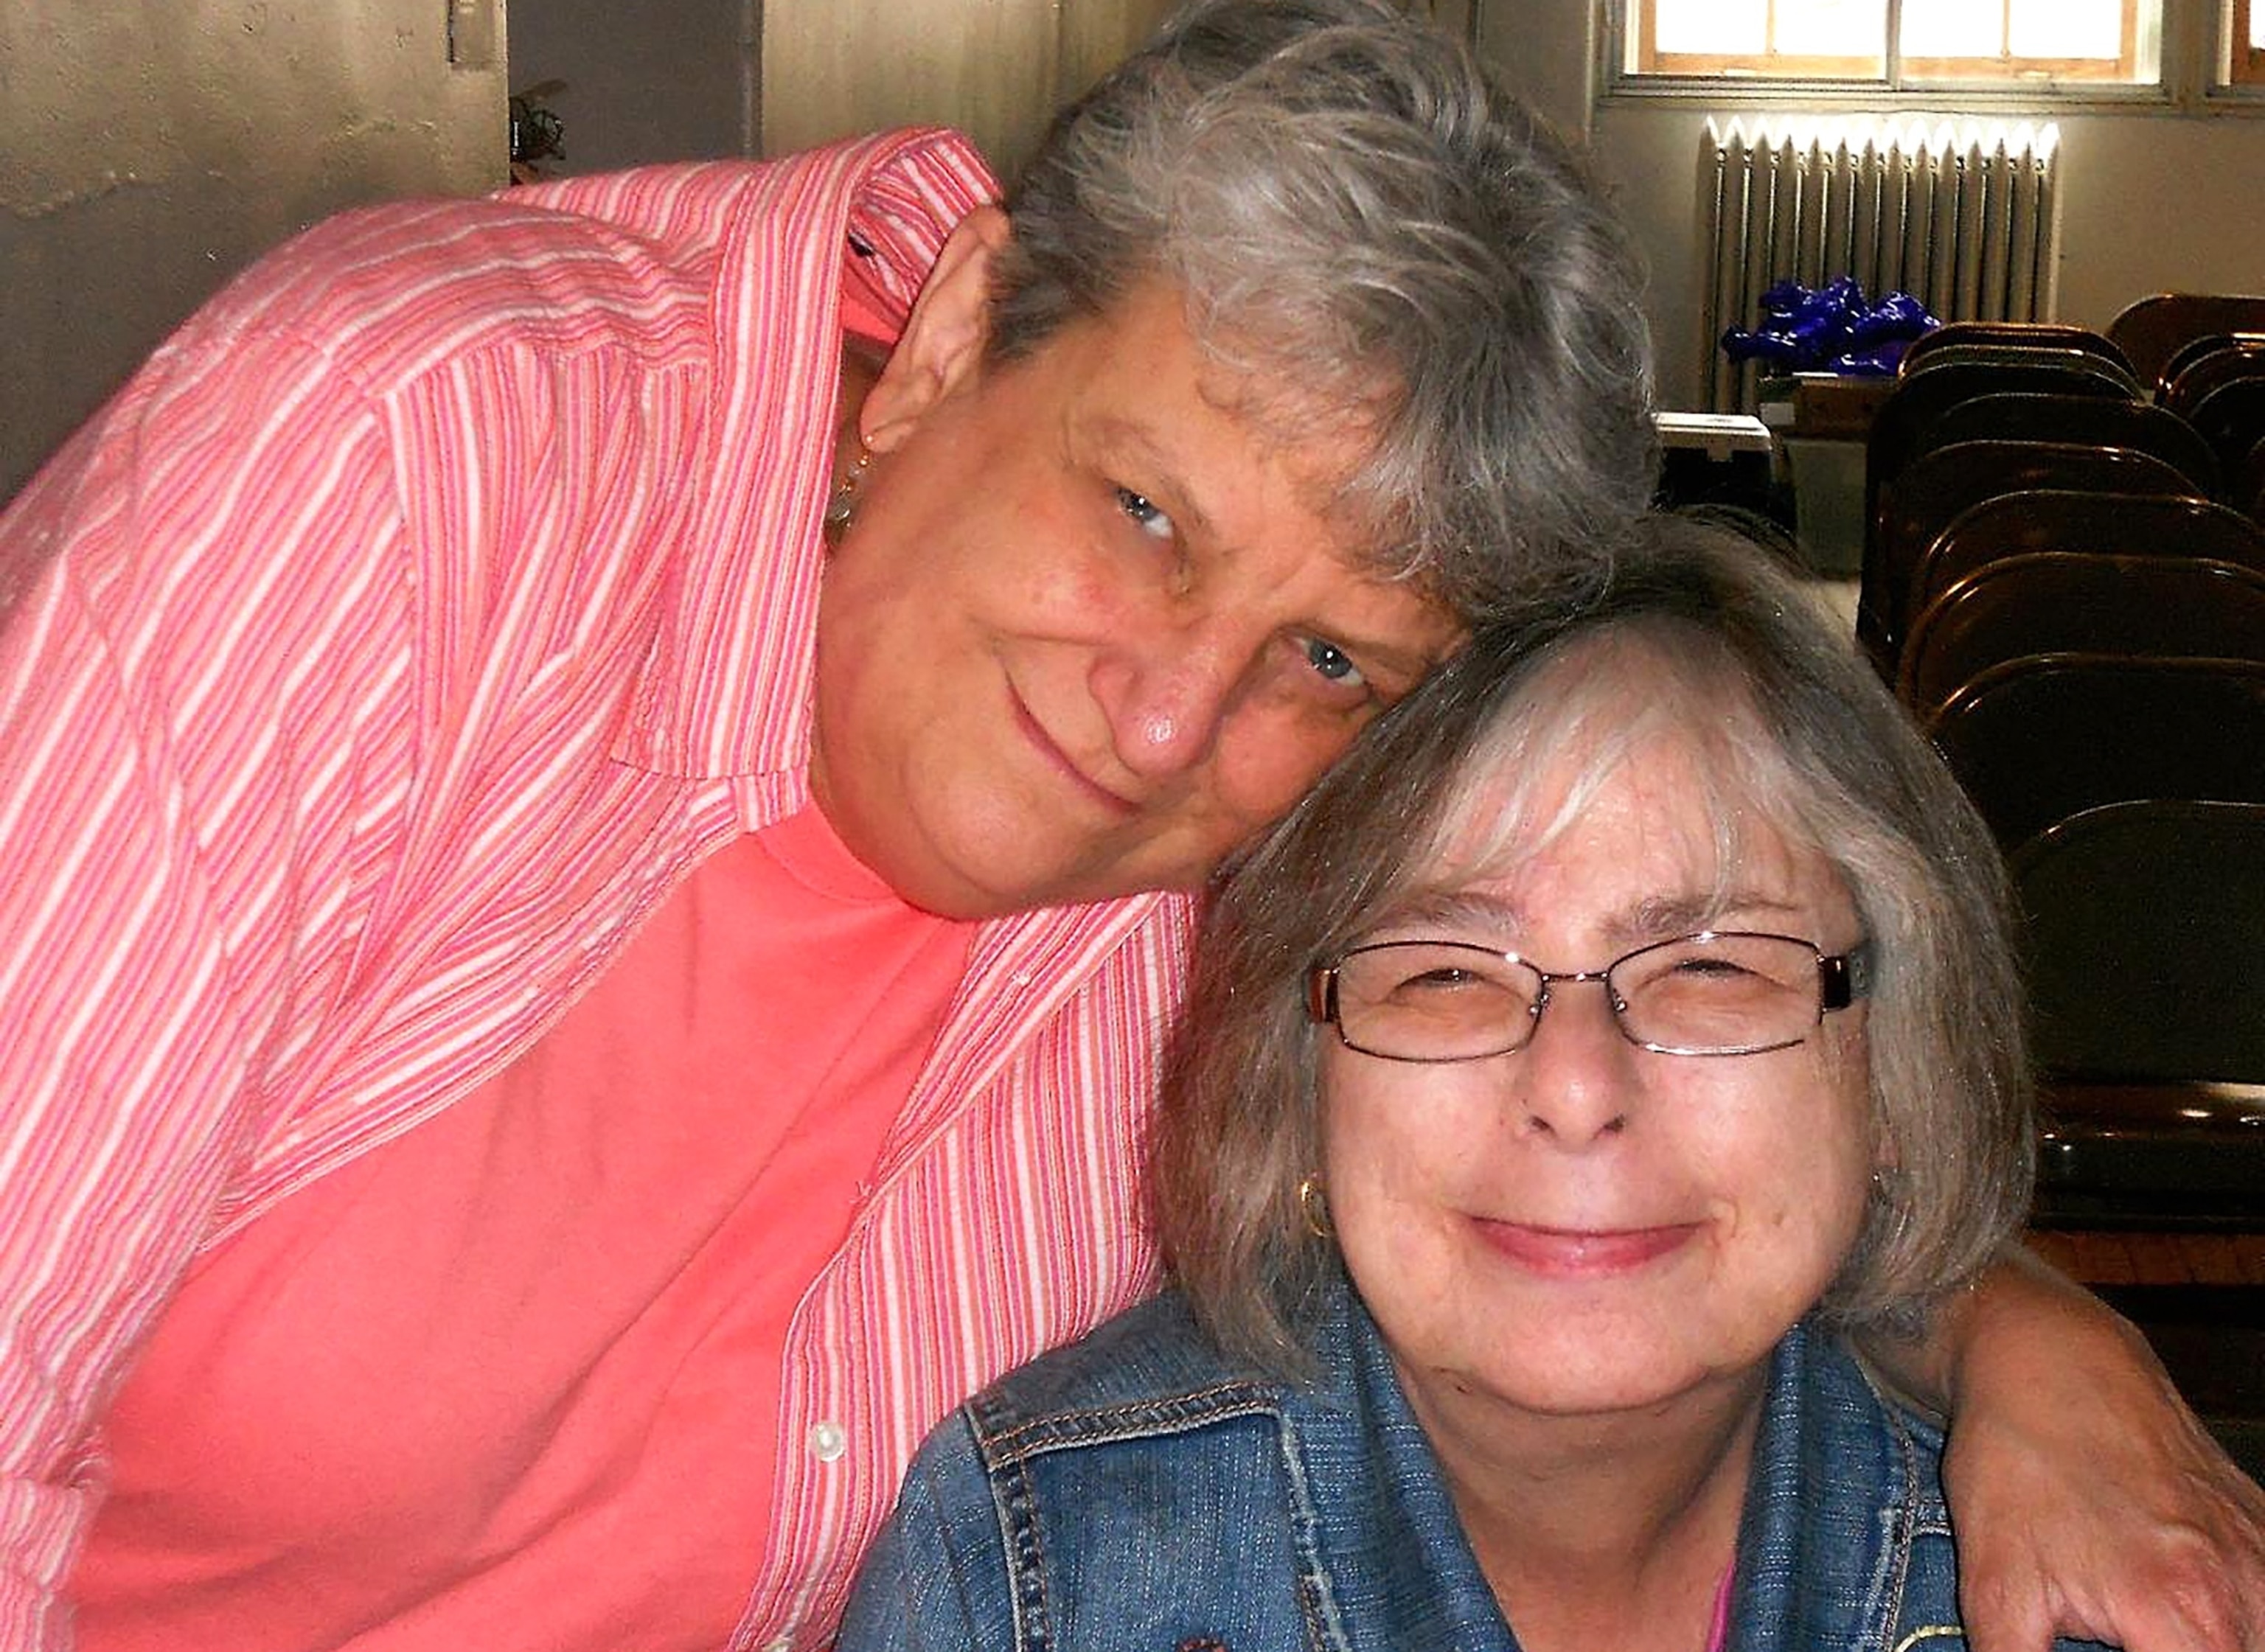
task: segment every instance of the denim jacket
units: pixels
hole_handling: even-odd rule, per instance
[[[1516,1645],[1465,1538],[1438,1466],[1398,1384],[1380,1334],[1348,1287],[1339,1286],[1317,1322],[1318,1378],[1292,1387],[1228,1365],[1170,1295],[1120,1316],[1084,1341],[1014,1372],[939,1426],[914,1461],[897,1509],[860,1576],[839,1652],[972,1648],[1062,1652],[1510,1652]],[[1741,1527],[1728,1644],[1736,1652],[1960,1652],[1954,1550],[1938,1478],[1940,1433],[1884,1399],[1832,1336],[1802,1326],[1775,1350]]]

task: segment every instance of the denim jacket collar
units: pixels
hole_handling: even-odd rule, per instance
[[[1508,1652],[1515,1646],[1453,1510],[1444,1475],[1406,1398],[1381,1335],[1350,1289],[1336,1291],[1309,1338],[1322,1364],[1312,1386],[1285,1390],[1280,1403],[1307,1474],[1300,1496],[1314,1484],[1331,1488],[1312,1503],[1314,1574],[1333,1652]]]

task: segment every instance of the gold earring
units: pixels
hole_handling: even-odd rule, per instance
[[[1876,1233],[1876,1244],[1883,1249],[1901,1243],[1912,1221],[1905,1176],[1897,1167],[1875,1168],[1870,1175],[1869,1203],[1885,1213],[1885,1231]]]
[[[861,440],[856,454],[834,485],[822,513],[821,528],[828,545],[837,545],[855,514],[858,494],[873,460],[872,452]]]
[[[1298,1185],[1296,1194],[1306,1226],[1315,1237],[1326,1241],[1335,1239],[1334,1229],[1330,1222],[1321,1176],[1316,1173],[1304,1177]]]

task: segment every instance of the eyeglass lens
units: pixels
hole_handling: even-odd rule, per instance
[[[1805,941],[1776,935],[1719,931],[1645,946],[1614,961],[1604,973],[1603,984],[1623,1034],[1635,1044],[1666,1053],[1715,1054],[1752,1052],[1799,1042],[1819,1023],[1823,1001],[1819,950]],[[1415,941],[1386,942],[1354,950],[1341,959],[1336,971],[1337,1019],[1342,1037],[1354,1049],[1398,1059],[1464,1060],[1518,1049],[1533,1037],[1543,1001],[1568,990],[1566,975],[1548,975],[1520,958],[1468,943]]]

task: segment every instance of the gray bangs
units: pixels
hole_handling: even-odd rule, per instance
[[[1409,867],[1424,874],[1387,895],[1386,906],[1422,905],[1458,888],[1504,880],[1579,826],[1599,795],[1628,765],[1664,744],[1686,752],[1713,842],[1714,883],[1695,922],[1705,928],[1735,898],[1756,832],[1767,833],[1797,851],[1823,854],[1824,840],[1802,804],[1809,790],[1757,712],[1744,673],[1711,640],[1656,620],[1583,639],[1544,664],[1511,715],[1501,717],[1475,744],[1464,781],[1446,796]]]

